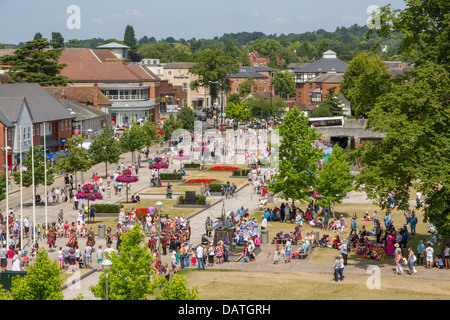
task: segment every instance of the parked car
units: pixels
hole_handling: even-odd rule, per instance
[[[125,130],[126,129],[121,127],[118,127],[114,128],[114,134],[117,135],[122,135]]]

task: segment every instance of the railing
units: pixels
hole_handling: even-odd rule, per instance
[[[107,95],[107,98],[110,100],[148,100],[148,97],[144,96],[134,95]]]

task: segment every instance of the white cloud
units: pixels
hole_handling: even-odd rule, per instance
[[[117,18],[130,17],[135,16],[133,17],[140,16],[145,16],[143,13],[137,10],[133,9],[127,9],[121,12],[114,13],[110,15],[110,18]]]
[[[307,21],[311,20],[309,16],[301,15],[303,16],[298,17],[298,18],[297,20],[301,22]]]
[[[281,18],[274,18],[276,19],[272,19],[268,21],[269,23],[276,24],[282,24],[286,23],[286,20]]]
[[[253,10],[252,15],[257,16],[259,16],[260,12],[259,14],[259,11],[254,11]]]

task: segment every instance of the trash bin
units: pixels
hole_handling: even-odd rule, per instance
[[[98,237],[101,238],[105,238],[105,224],[99,224],[98,227]]]
[[[265,229],[261,231],[261,244],[268,244],[269,240],[269,231]]]
[[[6,270],[0,273],[0,283],[4,289],[9,291],[11,290],[12,282],[12,278],[16,276],[18,276],[23,277],[27,275],[27,271],[8,271]]]

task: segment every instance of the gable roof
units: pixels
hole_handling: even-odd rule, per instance
[[[66,67],[61,71],[61,75],[78,82],[135,82],[156,81],[160,79],[143,65],[137,65],[125,64],[122,59],[118,59],[111,51],[100,49],[64,49],[58,63],[65,63]]]
[[[74,117],[54,98],[42,87],[36,83],[21,83],[19,84],[10,84],[0,85],[0,97],[6,97],[10,98],[19,97],[24,97],[29,108],[33,123],[40,123],[45,121],[50,122],[65,119],[73,119]]]
[[[94,99],[93,88],[91,87],[74,87],[73,92],[73,93],[66,98],[69,100],[75,100],[81,103],[94,105]],[[98,104],[101,105],[110,105],[112,104],[110,100],[99,90],[98,93]]]
[[[229,78],[248,78],[251,76],[254,78],[268,78],[268,76],[262,74],[257,72],[254,67],[241,67],[239,72],[234,74],[231,74],[230,73]]]
[[[76,113],[75,118],[76,116],[75,121],[80,121],[92,119],[100,117],[104,117],[108,115],[108,114],[96,108],[91,106],[87,106],[77,101],[73,100],[61,100],[61,104],[70,112],[72,112],[72,111]]]
[[[4,124],[7,127],[12,127],[18,120],[22,106],[26,101],[24,97],[0,97],[0,122]]]

